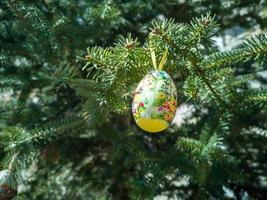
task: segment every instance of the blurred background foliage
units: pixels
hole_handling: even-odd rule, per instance
[[[87,47],[98,46],[106,47],[111,46],[120,39],[120,35],[125,36],[129,33],[143,44],[148,34],[152,21],[173,18],[176,23],[189,23],[193,18],[209,12],[216,15],[215,19],[219,23],[218,32],[214,38],[218,49],[227,50],[239,45],[241,40],[256,33],[266,32],[267,20],[267,6],[265,0],[170,0],[166,1],[156,0],[138,0],[134,1],[120,0],[95,1],[91,0],[1,0],[0,5],[0,114],[1,122],[0,158],[2,162],[1,169],[5,169],[13,153],[14,146],[23,153],[16,164],[16,175],[20,184],[18,199],[56,199],[162,199],[264,199],[267,195],[266,131],[267,127],[266,123],[259,128],[258,124],[267,120],[260,115],[250,119],[255,127],[246,127],[245,134],[228,135],[224,140],[231,156],[235,164],[223,165],[222,170],[215,170],[205,177],[200,174],[194,176],[200,184],[189,181],[187,176],[177,170],[177,177],[166,177],[170,166],[176,166],[175,162],[194,173],[194,167],[187,165],[187,160],[176,160],[171,157],[175,144],[182,148],[176,141],[178,136],[195,137],[191,122],[199,118],[210,119],[200,107],[195,106],[193,110],[185,110],[192,114],[183,118],[178,127],[174,126],[164,134],[152,135],[137,130],[129,115],[111,117],[103,116],[97,110],[95,114],[107,120],[101,125],[92,127],[80,114],[84,102],[66,82],[63,76],[57,76],[58,69],[79,65],[78,72],[63,70],[67,77],[72,74],[86,78],[86,73],[81,69],[85,62],[78,57],[85,57]],[[164,159],[169,164],[146,161],[135,168],[131,158],[144,158],[144,154],[152,154]],[[266,88],[266,72],[262,71],[258,79],[248,83],[253,87]],[[246,62],[242,68],[236,70],[237,74],[247,74],[254,62]],[[202,143],[220,145],[221,141],[212,137],[208,139],[203,136]],[[205,164],[210,158],[203,158],[200,165],[204,168],[196,171],[205,173]],[[254,66],[258,69],[266,69],[266,61]],[[176,186],[167,183],[171,178],[176,179]],[[204,183],[211,183],[202,187],[201,182],[203,178],[208,178]],[[243,128],[232,124],[238,133]],[[183,144],[195,142],[183,138]],[[26,144],[29,137],[32,144]],[[228,118],[227,113],[221,118]],[[127,129],[130,124],[133,128]],[[23,141],[21,145],[18,141]],[[234,173],[229,173],[232,169]]]

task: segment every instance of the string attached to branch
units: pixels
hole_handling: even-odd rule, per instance
[[[151,47],[150,49],[151,57],[154,69],[157,71],[161,71],[163,68],[163,67],[167,60],[168,50],[168,49],[165,50],[160,61],[159,65],[157,67],[156,55],[155,57],[155,52]]]
[[[164,52],[159,65],[158,68],[159,72],[160,71],[164,68],[163,67],[167,60],[168,49],[167,48]]]
[[[157,66],[156,59],[155,52],[151,47],[150,49],[151,57],[153,65],[155,70],[157,70]]]
[[[8,169],[9,171],[13,171],[14,167],[14,164],[17,157],[19,153],[20,152],[16,152],[13,156],[10,162],[9,161],[9,165]]]

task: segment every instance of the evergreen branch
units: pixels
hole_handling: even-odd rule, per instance
[[[159,31],[153,31],[155,32],[161,37],[163,41],[171,47],[176,53],[176,55],[182,54],[183,56],[189,60],[196,74],[201,77],[201,78],[207,86],[215,98],[216,99],[227,108],[228,107],[227,103],[223,100],[217,92],[212,86],[208,80],[204,75],[201,68],[199,66],[198,60],[196,55],[188,49],[188,47],[182,49],[176,45],[175,41],[173,39],[163,32],[164,31],[173,30],[171,29],[176,27],[173,25],[173,21],[168,22],[170,23],[165,23],[165,26]],[[203,28],[203,26],[210,24],[210,28],[209,29],[217,25],[214,21],[214,17],[212,18],[209,13],[206,17],[201,16],[203,17],[200,19],[196,19],[191,23],[193,28],[194,28],[195,32],[193,35],[202,35],[197,31],[201,31]]]
[[[214,44],[212,43],[214,42],[210,39],[215,33],[215,31],[218,26],[217,22],[215,20],[215,16],[211,16],[210,12],[205,15],[203,15],[199,18],[196,18],[191,21],[188,35],[185,35],[186,39],[186,44],[191,44],[192,46],[203,42],[204,47],[205,46]]]
[[[208,80],[204,75],[201,68],[198,65],[198,61],[197,56],[195,56],[193,52],[190,52],[189,50],[184,49],[184,50],[179,52],[183,54],[183,56],[189,60],[196,74],[201,77],[201,78],[207,86],[217,101],[223,105],[227,108],[229,108],[229,106],[227,104],[220,96],[217,92],[212,86]],[[178,49],[179,49],[175,42],[163,35],[162,34],[162,38],[170,47],[176,51]]]
[[[23,81],[19,79],[22,77],[16,77],[16,75],[11,75],[13,76],[9,75],[11,76],[0,76],[0,86],[1,88],[8,87],[14,87],[18,88],[23,85]]]
[[[245,101],[254,102],[266,102],[267,100],[267,90],[265,89],[261,89],[257,90],[253,90],[246,92],[243,94],[245,99],[247,100]]]
[[[77,95],[81,96],[82,97],[88,97],[88,98],[92,96],[93,94],[91,93],[96,93],[100,91],[102,92],[106,92],[105,91],[103,84],[99,83],[96,82],[96,81],[88,79],[80,79],[76,78],[74,79],[69,79],[68,82],[76,91]],[[91,92],[88,92],[89,91]]]
[[[31,25],[33,24],[30,24],[28,19],[29,15],[34,15],[34,17],[38,17],[39,19],[38,13],[37,15],[36,10],[32,10],[31,14],[29,11],[27,14],[22,13],[18,8],[19,6],[23,6],[10,1],[11,0],[7,0],[7,4],[8,6],[18,18],[18,19],[24,21],[22,22],[26,22],[24,24],[30,32],[32,35],[36,35],[36,31],[34,27],[34,26]],[[35,27],[41,27],[39,26],[43,27],[43,24],[41,23],[36,26]],[[45,33],[48,31],[45,29],[43,29],[44,33]]]
[[[5,137],[6,149],[8,151],[15,149],[21,149],[21,153],[24,153],[22,152],[24,148],[39,144],[44,144],[50,142],[61,136],[61,138],[63,133],[69,133],[65,136],[72,134],[72,130],[76,130],[74,129],[78,127],[81,128],[79,129],[87,127],[85,125],[86,123],[84,119],[80,117],[73,116],[71,117],[66,117],[57,121],[52,121],[54,122],[47,123],[44,129],[39,128],[29,131],[26,130],[22,128],[16,127],[9,127],[5,129],[2,133],[2,137]]]
[[[178,150],[185,151],[185,152],[193,154],[195,159],[198,160],[203,160],[201,159],[215,161],[220,161],[221,159],[225,154],[225,153],[222,147],[222,138],[218,137],[215,133],[211,136],[208,135],[210,134],[202,134],[200,140],[198,140],[190,138],[184,138],[186,137],[179,138],[176,143],[176,148],[177,146]]]
[[[213,87],[209,81],[204,74],[203,70],[199,67],[197,61],[196,57],[192,52],[191,54],[187,54],[188,56],[188,58],[192,65],[195,72],[203,81],[209,89],[217,101],[221,104],[225,106],[225,108],[229,108],[228,103],[225,102]]]
[[[200,141],[190,138],[182,137],[177,141],[176,146],[177,148],[183,151],[190,151],[197,152],[201,152],[202,144]]]
[[[211,46],[214,42],[210,39],[213,35],[218,25],[215,20],[214,21],[215,16],[212,17],[210,13],[205,14],[207,15],[203,15],[199,18],[196,18],[191,21],[190,25],[185,24],[181,24],[175,23],[173,19],[158,21],[153,22],[150,36],[152,41],[156,39],[154,36],[159,36],[163,37],[167,40],[171,40],[175,42],[173,43],[179,44],[180,49],[188,48],[192,47],[193,48],[198,45],[201,44],[205,46]],[[154,46],[157,47],[161,46],[158,42],[154,41]]]
[[[244,41],[242,46],[239,48],[234,50],[223,52],[218,52],[211,55],[204,59],[201,65],[205,68],[210,69],[208,68],[217,67],[222,67],[226,65],[230,65],[244,60],[249,60],[253,58],[256,59],[267,54],[267,34],[261,34],[259,35],[253,36],[250,38]]]
[[[256,96],[252,96],[248,97],[248,101],[267,101],[267,95],[265,94],[257,94]]]
[[[229,78],[226,82],[226,86],[229,87],[229,86],[233,87],[237,87],[248,82],[249,81],[250,81],[256,78],[258,76],[254,73],[250,74],[242,75],[235,77]]]
[[[86,57],[84,58],[89,62],[103,67],[107,67],[107,64],[102,61],[102,59],[106,58],[110,55],[111,51],[110,53],[109,49],[105,49],[101,47],[94,47],[90,49],[90,48],[87,49],[87,53],[88,53]],[[84,67],[83,70],[85,69]]]
[[[70,65],[66,65],[66,66],[63,64],[61,64],[55,71],[53,74],[53,76],[57,78],[57,79],[60,78],[64,80],[70,80],[75,78],[79,75],[78,70],[76,67]]]
[[[58,83],[58,88],[60,88],[62,86],[66,87],[67,84],[72,84],[70,83],[77,79],[81,76],[78,70],[79,69],[75,67],[70,65],[64,66],[66,65],[61,64],[55,71],[52,75],[54,81],[57,86]]]
[[[104,75],[109,69],[109,65],[110,61],[109,58],[111,54],[112,53],[110,49],[106,49],[99,47],[94,47],[92,48],[88,48],[87,51],[87,55],[85,59],[87,60],[87,62],[85,66],[81,69],[87,71],[87,78],[88,76],[89,78],[94,71],[93,77],[91,77],[97,81],[101,81]]]
[[[217,155],[222,153],[222,146],[223,146],[222,142],[222,138],[219,137],[215,134],[211,136],[203,147],[201,153],[202,156],[213,156],[214,159],[220,160],[221,159],[217,157]]]
[[[236,109],[230,106],[229,105],[219,94],[213,87],[209,80],[207,79],[203,70],[201,66],[201,62],[199,58],[195,53],[191,51],[187,48],[182,48],[177,46],[176,42],[170,37],[169,37],[164,34],[159,34],[162,39],[172,50],[171,52],[175,52],[176,53],[175,56],[179,55],[180,53],[184,58],[188,59],[192,67],[195,74],[200,77],[205,84],[208,88],[217,102],[222,105],[227,109],[235,113],[240,113]]]
[[[105,91],[105,95],[102,96],[94,94],[94,97],[98,96],[100,100],[100,104],[87,95],[86,99],[90,98],[91,101],[86,100],[84,108],[92,108],[90,101],[95,103],[94,107],[97,105],[104,105],[108,104],[112,108],[111,110],[117,113],[124,113],[128,108],[128,102],[129,92],[127,86],[132,84],[134,82],[140,81],[140,79],[147,71],[150,66],[150,59],[147,52],[144,48],[138,46],[139,44],[136,38],[134,40],[129,33],[126,38],[119,37],[119,41],[115,45],[115,47],[106,49],[97,47],[93,48],[88,48],[88,56],[86,56],[87,63],[83,69],[83,70],[87,70],[87,77],[92,80],[99,84],[99,89]],[[82,92],[79,87],[84,88],[84,86],[78,86],[76,90]],[[90,111],[91,114],[95,112]]]

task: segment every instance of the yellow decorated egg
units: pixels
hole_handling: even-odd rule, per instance
[[[132,111],[135,121],[139,127],[148,132],[159,132],[165,130],[173,119],[176,111],[177,105],[177,91],[174,83],[172,79],[169,74],[164,71],[151,71],[142,79],[137,88],[134,95],[132,106]]]

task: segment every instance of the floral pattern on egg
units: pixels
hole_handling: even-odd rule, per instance
[[[177,105],[177,93],[175,85],[173,81],[169,75],[164,71],[152,71],[146,75],[141,81],[136,89],[133,101],[132,108],[133,115],[136,122],[140,119],[144,118],[149,119],[153,119],[162,120],[168,123],[172,121],[174,117]]]

